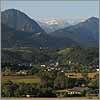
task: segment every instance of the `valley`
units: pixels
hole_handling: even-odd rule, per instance
[[[15,97],[16,100],[17,96],[20,99],[26,99],[30,97],[30,99],[41,97],[45,100],[44,97],[46,98],[50,97],[55,98],[54,100],[61,98],[64,100],[63,98],[70,99],[77,100],[81,98],[81,100],[85,98],[98,98],[99,92],[99,45],[99,19],[96,17],[91,17],[81,22],[76,23],[72,24],[67,22],[68,21],[55,20],[51,20],[43,23],[42,21],[40,22],[33,19],[28,16],[28,15],[21,11],[16,9],[7,9],[1,13],[1,76],[2,74],[1,81],[1,94],[3,98],[3,100]]]

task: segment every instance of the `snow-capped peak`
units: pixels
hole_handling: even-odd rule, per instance
[[[42,32],[38,32],[37,34],[36,32],[36,35],[40,35],[41,33]]]
[[[51,25],[56,24],[60,24],[56,21],[58,20],[52,19],[54,20],[49,20],[45,22],[46,24]]]

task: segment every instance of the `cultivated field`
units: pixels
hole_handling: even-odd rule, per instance
[[[5,83],[7,83],[5,82],[11,81],[15,83],[21,83],[19,82],[23,83],[21,82],[28,83],[39,83],[41,81],[39,77],[35,76],[2,76],[1,80],[3,80],[0,82]]]
[[[82,73],[65,73],[65,76],[69,76],[71,78],[83,78]],[[98,73],[99,72],[96,72],[92,73],[88,73],[88,78],[94,78]]]

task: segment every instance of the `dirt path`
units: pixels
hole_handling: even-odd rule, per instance
[[[81,98],[79,97],[80,98],[74,97],[75,98],[72,97],[70,98],[3,98],[0,100],[89,100],[85,98]]]

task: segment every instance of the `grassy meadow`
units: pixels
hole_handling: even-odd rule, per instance
[[[3,80],[0,82],[4,83],[8,83],[6,82],[11,81],[15,83],[40,83],[40,81],[41,81],[39,77],[32,75],[34,76],[30,75],[32,76],[3,76],[1,79]]]

